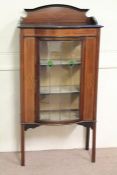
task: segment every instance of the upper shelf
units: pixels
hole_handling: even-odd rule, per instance
[[[44,59],[40,59],[40,64],[41,66],[45,66],[49,65],[47,66],[52,67],[54,65],[62,66],[63,65],[67,65],[71,66],[76,65],[80,65],[81,63],[80,58],[78,61],[77,59],[75,60],[70,59],[72,60],[61,60],[63,59],[59,60],[53,60],[49,59],[51,60]]]
[[[69,5],[53,4],[51,5],[47,5],[32,9],[25,9],[26,13],[27,11],[27,16],[23,18],[21,18],[20,25],[19,27],[22,28],[86,28],[103,27],[99,25],[98,24],[94,17],[87,17],[86,15],[86,11],[87,13],[88,9],[80,9]]]

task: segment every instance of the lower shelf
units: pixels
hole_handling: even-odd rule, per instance
[[[40,114],[40,120],[47,121],[65,121],[72,120],[76,120],[80,119],[79,116],[79,111],[77,110],[68,110],[64,111],[41,111]]]

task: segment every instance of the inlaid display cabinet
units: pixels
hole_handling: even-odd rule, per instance
[[[66,5],[55,4],[40,7],[33,9],[25,9],[27,16],[22,18],[20,22],[20,40],[21,46],[20,50],[21,60],[20,72],[21,88],[21,165],[25,165],[25,131],[30,128],[34,128],[43,125],[51,125],[76,124],[84,126],[86,129],[86,142],[85,149],[88,150],[89,146],[90,129],[92,129],[92,154],[91,158],[92,162],[95,162],[96,143],[96,104],[97,90],[98,68],[99,42],[100,34],[100,29],[102,26],[98,25],[96,20],[92,17],[87,17],[86,13],[89,9],[81,9]]]

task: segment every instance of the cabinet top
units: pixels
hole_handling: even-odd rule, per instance
[[[99,28],[103,26],[99,25],[94,17],[88,17],[87,18],[86,13],[89,9],[81,9],[68,5],[57,4],[53,4],[51,5],[47,5],[32,9],[25,9],[25,12],[27,12],[27,16],[22,18],[21,17],[19,28],[56,28],[54,29],[59,28]]]

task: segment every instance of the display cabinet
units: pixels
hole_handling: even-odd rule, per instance
[[[81,9],[66,5],[60,5],[49,5],[40,7],[33,9],[25,9],[27,16],[21,19],[19,29],[20,27],[20,35],[21,49],[20,53],[21,57],[20,75],[21,83],[21,165],[24,165],[25,161],[25,138],[25,131],[30,128],[34,128],[43,125],[53,125],[74,124],[83,125],[86,129],[86,142],[85,149],[89,150],[89,145],[90,127],[92,130],[92,162],[95,162],[96,132],[96,104],[97,90],[98,68],[99,42],[100,34],[100,29],[102,26],[98,25],[96,20],[92,17],[87,17],[86,15],[87,9]]]

